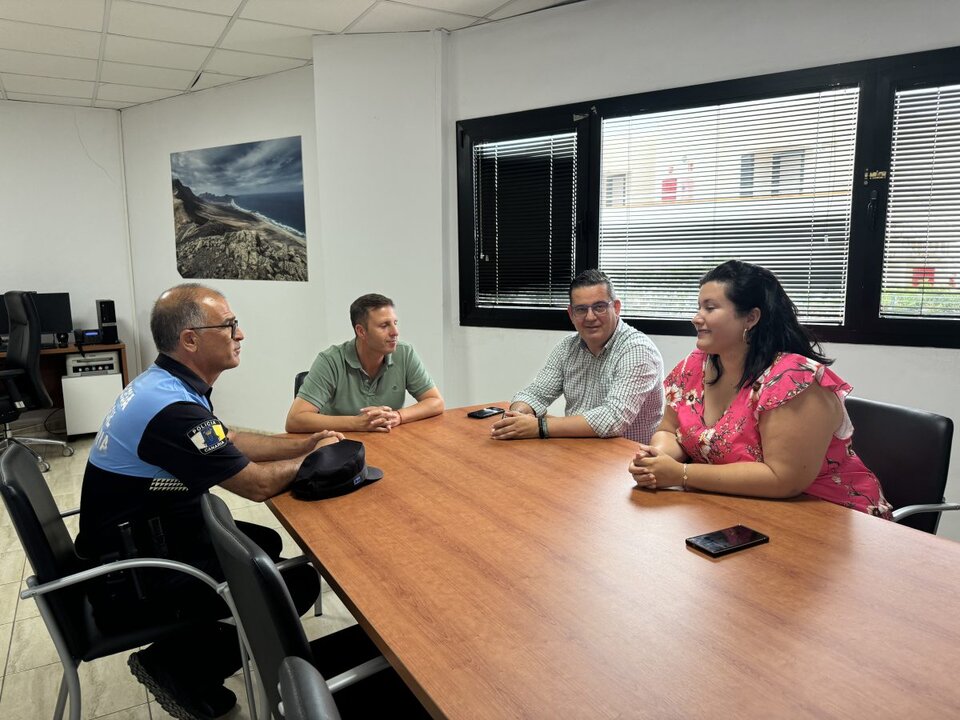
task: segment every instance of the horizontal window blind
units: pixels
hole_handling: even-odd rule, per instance
[[[473,149],[474,244],[476,264],[474,293],[477,307],[566,307],[568,287],[574,273],[576,232],[577,156],[576,133],[570,132],[515,140],[478,143]]]
[[[842,325],[844,313],[859,88],[843,89],[607,119],[602,123],[601,180],[624,175],[626,180],[601,183],[599,263],[615,284],[628,318],[688,320],[696,310],[699,277],[713,266],[732,258],[758,263],[776,273],[807,323]]]
[[[960,318],[960,85],[898,91],[895,98],[888,209],[886,219],[880,317],[925,318]]]

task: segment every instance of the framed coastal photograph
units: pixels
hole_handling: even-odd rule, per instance
[[[296,136],[172,153],[171,164],[176,257],[178,273],[187,279],[226,279],[304,281],[308,280],[302,162],[301,136]]]

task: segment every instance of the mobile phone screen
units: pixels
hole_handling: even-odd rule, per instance
[[[686,544],[713,557],[721,556],[732,552],[768,542],[769,537],[750,528],[742,525],[736,525],[728,528],[692,537],[686,539]]]

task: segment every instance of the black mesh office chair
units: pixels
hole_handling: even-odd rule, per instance
[[[281,665],[279,676],[279,691],[281,698],[280,711],[285,720],[342,720],[332,694],[323,678],[313,665],[298,657],[290,657],[285,659]]]
[[[308,642],[289,593],[277,567],[267,554],[238,529],[224,501],[208,493],[202,499],[202,510],[216,552],[227,581],[225,597],[235,610],[242,638],[255,667],[265,706],[275,719],[281,720],[279,687],[281,665],[285,658],[296,657],[313,664],[325,679],[343,718],[381,717],[387,714],[405,718],[430,717],[360,627],[354,625],[313,641]]]
[[[72,455],[74,451],[66,442],[54,439],[13,436],[9,424],[17,419],[28,410],[52,408],[53,404],[41,377],[39,367],[40,341],[40,322],[34,302],[34,292],[8,291],[3,295],[9,321],[9,336],[5,370],[0,370],[3,388],[0,392],[0,422],[3,426],[3,437],[0,441],[0,450],[16,443],[31,453],[44,472],[49,469],[49,465],[40,454],[28,447],[25,443],[34,444],[60,446],[64,455]]]
[[[941,511],[960,510],[960,504],[944,502],[944,491],[947,480],[954,424],[950,418],[924,411],[876,401],[847,396],[845,405],[854,427],[852,443],[855,451],[880,480],[885,495],[895,509],[893,514],[895,521],[932,534],[936,533]]]
[[[21,593],[21,599],[34,598],[60,658],[63,672],[54,719],[62,718],[69,697],[71,720],[81,720],[81,692],[78,669],[80,663],[147,645],[168,633],[189,627],[189,623],[179,622],[151,624],[124,632],[104,632],[96,625],[88,595],[89,581],[109,573],[132,568],[158,568],[184,572],[209,585],[214,593],[221,587],[214,579],[189,565],[169,560],[142,558],[93,566],[78,557],[63,518],[78,511],[61,514],[33,458],[22,446],[14,445],[0,457],[0,493],[27,557],[36,574],[26,579],[28,588]]]

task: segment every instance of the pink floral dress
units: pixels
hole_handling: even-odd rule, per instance
[[[676,412],[679,422],[677,439],[693,462],[716,464],[764,461],[759,428],[760,413],[774,409],[789,401],[815,382],[836,394],[842,402],[852,388],[823,364],[797,354],[780,354],[752,385],[742,388],[714,426],[708,427],[703,418],[703,394],[708,355],[697,349],[674,368],[664,381],[666,402]],[[842,425],[830,441],[820,473],[805,492],[810,495],[873,515],[889,519],[892,507],[884,497],[878,480],[854,452],[851,445],[853,427],[844,407]]]

